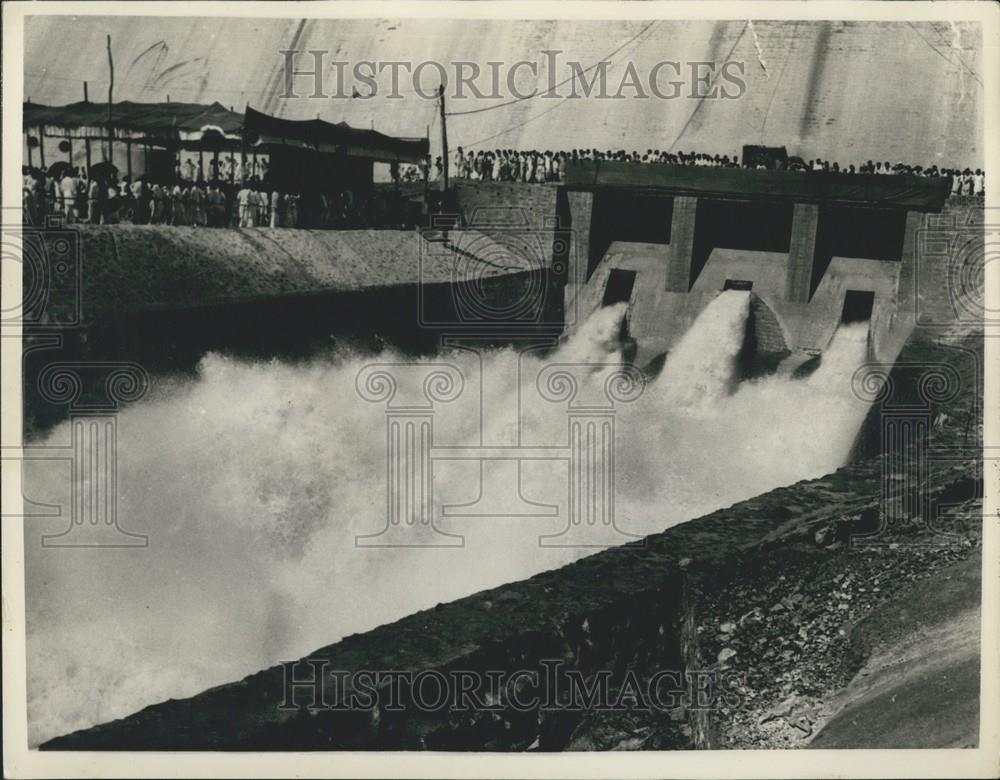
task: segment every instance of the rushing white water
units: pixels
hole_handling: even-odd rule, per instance
[[[474,502],[480,494],[506,502],[500,514],[518,515],[525,504],[512,489],[519,475],[512,461],[490,462],[481,467],[475,462],[444,462],[434,466],[435,512],[440,529],[466,537],[461,548],[358,548],[354,537],[378,532],[385,524],[386,407],[360,398],[355,379],[372,358],[341,354],[303,364],[242,362],[211,354],[203,360],[196,380],[174,384],[121,413],[119,421],[119,511],[123,527],[149,534],[149,549],[42,549],[38,537],[62,529],[32,521],[26,527],[30,739],[33,744],[67,731],[115,718],[165,698],[187,696],[434,604],[563,564],[595,550],[583,547],[540,547],[539,535],[559,533],[567,515],[566,464],[533,461],[520,469],[521,495],[527,501],[559,506],[560,517],[441,517],[441,506]],[[651,533],[784,484],[828,473],[843,464],[866,408],[850,391],[851,374],[865,357],[866,325],[841,327],[812,376],[798,380],[776,375],[737,384],[734,361],[744,337],[750,294],[729,290],[709,305],[670,355],[664,369],[639,400],[619,407],[615,477],[618,527],[634,535]],[[624,308],[620,305],[599,311],[561,348],[544,360],[501,349],[483,357],[459,351],[422,362],[446,362],[460,369],[467,383],[460,397],[440,407],[435,418],[435,445],[566,444],[567,407],[538,398],[537,373],[551,363],[596,364],[582,380],[581,392],[599,388],[621,359],[617,339]],[[66,473],[43,464],[26,470],[27,492],[35,501],[67,503]],[[399,391],[415,392],[424,375],[409,380],[403,372]],[[65,444],[69,432],[65,424],[51,433],[50,443]],[[402,359],[380,354],[379,364]]]

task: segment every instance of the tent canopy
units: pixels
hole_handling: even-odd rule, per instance
[[[429,150],[429,141],[425,138],[401,138],[386,135],[373,130],[354,128],[344,123],[331,123],[320,119],[302,120],[289,120],[271,116],[247,107],[243,120],[243,135],[248,142],[272,144],[279,143],[309,147],[323,151],[334,149],[345,149],[348,156],[360,156],[384,162],[401,162],[418,163],[423,161]]]
[[[343,122],[333,123],[321,120],[289,120],[271,116],[247,107],[245,115],[227,109],[217,102],[209,105],[189,103],[138,103],[126,101],[112,104],[112,122],[115,128],[142,134],[157,139],[182,139],[186,142],[216,144],[228,140],[243,140],[249,145],[259,146],[280,145],[296,146],[327,153],[345,152],[347,156],[367,158],[383,162],[407,162],[417,164],[424,160],[429,150],[429,139],[393,137],[373,130],[354,128]],[[61,128],[106,127],[108,122],[108,103],[78,102],[64,106],[49,106],[32,103],[23,103],[23,127],[25,131],[44,125]]]
[[[244,117],[240,114],[229,110],[217,102],[209,105],[189,103],[166,102],[162,103],[138,103],[125,101],[112,104],[112,120],[115,127],[155,135],[161,135],[176,132],[196,133],[214,129],[226,135],[238,134]],[[108,121],[108,103],[78,102],[64,106],[48,106],[31,103],[23,104],[23,125],[24,129],[45,125],[72,128],[91,126],[106,126]]]

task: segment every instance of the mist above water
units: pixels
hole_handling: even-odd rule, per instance
[[[427,607],[545,570],[595,552],[595,548],[540,546],[539,536],[557,536],[567,522],[568,480],[565,462],[531,461],[518,470],[515,461],[439,462],[434,466],[434,516],[441,531],[465,537],[463,547],[361,548],[355,537],[378,533],[386,524],[386,406],[361,399],[355,381],[369,363],[415,362],[399,356],[338,354],[304,364],[243,362],[212,354],[203,359],[196,380],[174,384],[119,414],[119,516],[122,527],[149,535],[149,549],[42,549],[39,536],[63,530],[59,522],[26,524],[29,732],[31,743],[118,717],[163,699],[186,697]],[[840,327],[815,372],[803,379],[773,375],[741,383],[736,372],[749,314],[749,293],[728,290],[705,309],[638,400],[616,406],[616,524],[627,535],[646,535],[780,486],[831,472],[844,463],[867,406],[851,392],[851,374],[865,359],[867,323]],[[547,358],[500,349],[481,356],[461,349],[416,363],[446,363],[460,370],[466,386],[455,400],[437,406],[434,446],[566,446],[567,406],[539,396],[538,373],[551,363],[583,364],[580,392],[599,391],[621,361],[619,337],[623,304],[597,311],[565,344]],[[26,492],[35,501],[68,504],[66,472],[44,464],[25,468]],[[442,505],[475,504],[479,499],[501,516],[443,516]],[[418,393],[425,373],[399,371],[399,392]],[[557,505],[558,517],[522,517],[524,506]],[[63,445],[69,438],[68,423],[52,431],[48,442]]]

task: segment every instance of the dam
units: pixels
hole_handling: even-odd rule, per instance
[[[521,753],[816,748],[982,748],[983,586],[987,335],[995,329],[984,299],[991,228],[982,178],[986,25],[965,21],[194,18],[38,15],[26,23],[22,135],[25,161],[21,312],[23,440],[2,455],[21,471],[27,744],[33,757],[71,759],[70,751],[225,752],[351,752]],[[308,88],[334,72],[308,69],[314,51],[330,60],[440,62],[445,74],[429,99],[404,77],[405,99]],[[551,95],[552,68],[647,76],[677,57],[685,87],[677,101]],[[531,97],[461,97],[461,64],[538,59]],[[741,66],[739,100],[696,94],[697,64]]]
[[[570,165],[564,184],[457,183],[448,215],[433,217],[442,227],[417,230],[202,230],[153,226],[61,227],[26,232],[25,301],[35,331],[76,329],[59,347],[65,359],[95,356],[188,368],[213,347],[307,351],[329,338],[358,339],[432,352],[446,335],[490,336],[501,341],[515,333],[545,340],[570,334],[603,306],[626,303],[627,358],[642,368],[662,360],[712,298],[727,288],[751,293],[750,348],[763,371],[794,354],[790,366],[821,354],[841,322],[870,322],[870,357],[891,363],[913,328],[918,295],[924,309],[947,308],[938,267],[926,262],[918,279],[916,241],[933,226],[949,192],[949,180],[894,176],[801,175],[793,172],[699,169],[593,161]],[[66,270],[43,299],[33,291],[50,281],[42,271],[46,259],[66,260]],[[290,336],[280,345],[266,324],[280,318]],[[381,310],[372,331],[364,312]],[[43,363],[54,354],[43,349],[31,357]]]
[[[721,289],[744,289],[752,292],[756,349],[779,357],[823,350],[841,321],[870,320],[873,357],[892,361],[912,327],[915,244],[925,214],[940,212],[948,193],[947,182],[915,178],[905,181],[876,176],[846,177],[829,174],[825,180],[806,179],[794,172],[698,169],[632,171],[628,165],[596,161],[569,168],[564,199],[569,224],[578,225],[581,259],[566,287],[567,304],[584,317],[602,304],[628,302],[628,330],[636,345],[636,360],[641,366],[668,350],[685,331],[699,311]]]
[[[149,640],[171,646],[179,624],[185,635],[219,643],[219,668],[184,661],[184,683],[155,669],[160,650],[120,648],[110,668],[82,625],[73,653],[90,667],[87,687],[120,717],[159,698],[189,695],[280,658],[300,657],[330,637],[371,628],[433,604],[554,568],[545,576],[470,598],[491,615],[474,642],[520,653],[522,626],[548,632],[522,611],[542,591],[562,593],[552,606],[573,604],[571,625],[550,614],[566,638],[534,648],[541,658],[585,655],[583,630],[614,633],[616,599],[637,597],[661,617],[647,628],[672,637],[663,650],[677,669],[697,667],[692,589],[706,588],[735,551],[796,522],[779,505],[809,500],[804,529],[821,522],[832,489],[859,530],[871,529],[866,502],[850,497],[872,490],[881,438],[877,414],[852,388],[851,374],[866,358],[891,367],[901,349],[927,360],[926,334],[915,323],[957,321],[947,290],[948,263],[920,268],[899,223],[936,219],[944,230],[969,229],[973,211],[946,206],[940,214],[873,207],[896,254],[877,258],[833,257],[823,269],[822,251],[785,252],[712,247],[696,272],[696,222],[684,226],[677,212],[704,216],[699,197],[639,194],[661,206],[673,196],[670,239],[689,232],[686,255],[675,241],[630,241],[643,226],[618,235],[601,226],[601,187],[579,188],[572,180],[564,185],[458,185],[459,226],[419,231],[202,230],[164,226],[73,226],[86,283],[79,298],[53,285],[34,337],[61,322],[80,324],[58,348],[61,362],[98,357],[112,370],[124,364],[148,366],[151,401],[126,402],[118,411],[118,446],[132,455],[121,459],[123,531],[143,533],[211,599],[230,599],[231,578],[205,579],[207,567],[234,546],[288,585],[258,593],[246,582],[238,611],[210,630],[199,616],[135,615]],[[629,351],[635,365],[662,364],[641,400],[619,411],[620,463],[642,482],[618,487],[616,536],[597,534],[601,545],[642,542],[558,569],[595,547],[538,547],[539,530],[558,537],[560,522],[543,504],[565,511],[556,464],[512,471],[500,461],[487,462],[479,476],[461,463],[449,463],[435,486],[449,506],[484,504],[517,480],[522,498],[495,508],[447,510],[436,527],[469,546],[461,559],[448,559],[450,547],[417,549],[364,573],[392,547],[362,559],[338,552],[348,539],[377,535],[383,522],[367,497],[383,489],[380,443],[358,447],[387,421],[382,407],[356,399],[355,380],[372,359],[454,363],[472,392],[438,410],[435,424],[453,443],[511,445],[501,413],[546,364],[508,345],[549,345],[551,363],[587,364],[597,381]],[[289,644],[264,627],[236,653],[222,651],[242,614],[254,626],[262,613],[279,625],[324,596],[329,567],[373,590],[443,565],[462,575],[449,586],[406,590],[388,610],[330,615],[300,627]],[[189,741],[181,730],[167,744],[147,731],[145,714],[56,740],[46,746],[239,746],[239,738],[214,726]],[[194,704],[211,719],[218,705],[243,711],[238,729],[259,743],[315,747],[330,744],[286,715],[249,704],[231,705],[225,687]],[[89,395],[104,391],[110,376],[96,373],[75,401],[35,395],[40,442],[49,448],[66,441],[65,418],[80,419]],[[133,551],[122,548],[110,575],[45,607],[63,632],[97,588],[142,590]],[[332,712],[318,733],[355,734],[343,745],[411,745],[427,728],[444,739],[452,727],[409,719],[400,733],[340,722]],[[39,682],[33,706],[44,739],[106,719],[99,713],[65,716],[64,692]],[[729,486],[719,493],[710,471],[688,470],[654,455],[664,437],[687,452],[700,448],[728,470]],[[559,441],[567,420],[535,403],[534,432],[548,446]],[[39,466],[30,465],[28,485],[35,502],[69,501]],[[935,489],[966,508],[976,487],[950,471],[938,475]],[[708,746],[721,739],[718,723],[694,719],[694,737],[673,734],[665,744]],[[721,509],[781,485],[812,478],[817,486],[782,492],[737,514]],[[352,638],[330,650],[336,667],[361,663],[369,640]],[[490,388],[496,422],[480,430],[473,405],[477,388]],[[151,516],[192,540],[176,547],[134,520]],[[815,236],[821,205],[780,206]],[[232,462],[223,481],[191,479],[192,457],[207,477],[210,462]],[[244,691],[280,686],[283,672],[273,669],[239,685]],[[934,414],[967,421],[968,390]],[[175,474],[187,483],[168,494],[147,481],[150,473]],[[464,341],[490,345],[475,361],[439,344]],[[370,468],[363,481],[344,485],[339,476],[357,457]],[[123,670],[155,693],[139,700],[117,682]],[[616,583],[609,593],[577,591],[580,579]],[[419,670],[433,652],[420,643],[406,661]],[[469,528],[469,518],[484,511],[509,519]],[[345,527],[326,527],[331,506],[352,519]],[[754,454],[759,446],[785,454],[758,467]],[[854,451],[856,470],[824,482]],[[291,336],[268,342],[269,326],[280,320]],[[714,511],[718,527],[680,522]],[[252,425],[203,424],[236,413]],[[52,379],[42,360],[25,381]],[[571,719],[544,740],[560,747]],[[45,549],[30,551],[31,565],[46,570]],[[354,316],[375,324],[366,335],[350,327]],[[62,521],[38,519],[57,541]],[[461,631],[444,657],[465,653]],[[439,630],[451,637],[451,612],[444,610]],[[89,564],[81,558],[75,583],[88,580]],[[523,313],[520,321],[492,317],[492,311]],[[579,669],[598,669],[607,647]],[[45,230],[35,239],[47,246],[60,232]],[[695,586],[689,559],[707,572]],[[38,675],[50,675],[55,656],[38,665]],[[827,442],[819,458],[810,443],[815,436]],[[254,388],[244,399],[233,398],[232,387]],[[400,386],[408,395],[422,387],[417,379]],[[425,333],[411,328],[418,315],[429,323]],[[634,274],[631,284],[614,281],[615,272]],[[937,199],[940,188],[929,187],[917,196]],[[28,353],[27,367],[52,348]],[[315,454],[335,467],[314,469]],[[792,379],[812,359],[813,373]],[[647,535],[674,524],[657,542]],[[173,650],[194,661],[194,647]],[[672,505],[669,519],[654,507]],[[676,257],[687,275],[670,269]]]

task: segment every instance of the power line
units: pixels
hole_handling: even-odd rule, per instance
[[[482,144],[504,135],[529,123],[538,119],[563,105],[567,98],[565,97],[549,108],[533,116],[522,122],[513,125],[500,132],[488,137],[467,145],[465,148],[474,148]]]
[[[795,21],[788,50],[778,74],[775,85],[768,102],[761,125],[759,143],[763,144],[767,121],[775,99],[780,89],[781,82],[785,71],[792,58],[794,50],[794,44],[797,39],[796,36],[800,22]]]
[[[672,152],[705,102],[705,96],[711,93],[721,69],[712,80],[706,93],[701,97],[679,133],[667,151]],[[723,62],[729,62],[736,48],[744,36],[750,24],[748,20],[733,44]]]
[[[946,55],[924,36],[922,32],[913,23],[908,21],[907,24],[921,39],[922,41],[936,53],[948,62],[952,64],[952,58]],[[959,54],[952,48],[951,50],[955,56],[955,60],[982,86],[984,86],[982,79],[976,71],[966,64]]]
[[[466,144],[464,148],[473,148],[518,129],[542,117],[563,105],[571,95],[564,95],[561,100],[549,108],[521,122],[516,123],[497,133],[485,138],[476,141],[470,144]],[[633,42],[645,32],[654,26],[659,24],[659,21],[649,24],[635,36],[602,61],[607,61],[610,57],[619,52]],[[615,67],[615,63],[610,63],[609,70]]]

